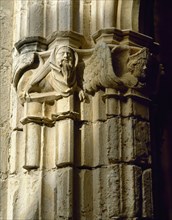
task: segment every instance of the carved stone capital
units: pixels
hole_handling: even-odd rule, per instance
[[[109,28],[101,29],[93,34],[92,37],[95,43],[104,42],[108,44],[109,45],[113,44],[117,45],[122,44],[132,46],[140,47],[144,47],[148,48],[151,52],[156,53],[159,51],[159,44],[155,42],[154,41],[152,37],[127,29],[128,30],[122,30],[112,27],[113,28]]]
[[[91,55],[87,56],[85,55],[79,64],[78,69],[79,75],[81,79],[80,81],[85,92],[92,93],[96,92],[100,89],[109,88],[116,89],[119,91],[126,91],[130,88],[137,89],[141,89],[145,87],[146,83],[147,66],[149,59],[150,53],[148,49],[144,47],[143,48],[125,45],[109,45],[104,42],[98,42],[92,51]],[[87,52],[90,53],[90,50]]]
[[[131,88],[138,90],[143,89],[146,85],[146,78],[149,73],[148,65],[149,59],[153,50],[155,51],[157,45],[154,43],[152,38],[128,30],[124,31],[113,28],[99,30],[93,37],[96,43],[95,47],[90,49],[79,49],[83,43],[87,44],[82,35],[74,32],[55,32],[46,39],[38,37],[28,38],[18,42],[16,45],[17,52],[15,55],[13,83],[18,93],[18,95],[22,103],[36,100],[39,102],[56,100],[63,97],[67,97],[75,92],[78,92],[80,100],[82,101],[86,99],[86,93],[94,93],[100,89],[111,88],[124,92]]]

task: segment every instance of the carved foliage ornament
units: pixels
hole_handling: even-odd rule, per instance
[[[144,86],[145,74],[146,66],[148,61],[149,53],[146,48],[136,48],[123,45],[118,46],[114,46],[111,50],[108,45],[104,43],[100,43],[95,46],[91,56],[87,59],[83,59],[78,65],[78,54],[74,49],[68,46],[57,46],[52,50],[41,52],[30,53],[23,55],[19,55],[15,68],[14,75],[17,76],[21,75],[20,79],[18,79],[17,84],[14,76],[14,84],[16,83],[17,90],[19,97],[23,100],[27,99],[27,97],[31,97],[31,94],[42,94],[47,95],[53,92],[57,95],[64,97],[71,95],[75,91],[79,92],[79,97],[81,101],[85,99],[85,93],[89,93],[96,92],[100,87],[120,89],[129,88],[140,88]],[[35,61],[35,69],[32,68]],[[26,62],[21,62],[23,58]],[[81,49],[79,53],[83,53]],[[29,55],[29,58],[24,58]],[[17,71],[22,73],[18,74]]]

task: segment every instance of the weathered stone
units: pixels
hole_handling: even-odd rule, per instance
[[[7,176],[8,168],[9,168],[8,165],[8,160],[9,154],[7,146],[8,146],[9,142],[8,126],[3,126],[5,127],[0,128],[0,144],[1,142],[0,147],[0,160],[4,162],[0,164],[0,169],[2,177],[3,176]]]
[[[72,168],[62,168],[57,170],[57,214],[56,218],[60,220],[63,219],[72,219],[73,213],[72,209],[73,205],[73,173]]]
[[[106,164],[106,136],[105,123],[101,122],[95,122],[97,123],[93,123],[93,156],[93,166],[96,167],[101,165]]]
[[[103,91],[99,91],[96,93],[95,94],[92,99],[92,105],[93,117],[92,121],[94,122],[99,121],[105,121],[106,119],[105,104],[104,100],[103,99],[104,92]]]
[[[7,199],[8,185],[8,181],[7,179],[3,180],[1,175],[0,182],[0,219],[7,219],[7,206],[4,206],[4,204],[7,204]]]
[[[109,163],[113,163],[121,160],[121,147],[120,132],[121,134],[120,128],[121,130],[120,124],[120,120],[117,116],[116,118],[112,118],[107,120],[106,125],[106,136],[105,138],[106,142],[104,148],[106,147],[107,153],[106,153]]]
[[[150,169],[143,171],[142,180],[142,214],[144,218],[148,218],[152,219],[153,217],[153,202],[152,185],[152,173],[151,169]]]
[[[92,124],[83,124],[81,128],[80,127],[81,135],[81,140],[80,144],[81,148],[78,152],[76,149],[76,154],[81,154],[76,157],[79,158],[80,158],[78,162],[79,162],[78,164],[79,166],[92,167],[93,165],[94,158],[93,145],[93,129]]]
[[[72,29],[72,22],[73,16],[72,12],[73,2],[71,1],[60,1],[59,4],[59,29],[60,31],[64,31]]]
[[[136,220],[144,218],[152,218],[151,169],[143,171],[146,167],[150,167],[151,158],[150,153],[149,100],[146,86],[147,72],[151,77],[151,72],[145,70],[149,59],[148,55],[153,52],[154,43],[151,38],[133,31],[138,31],[138,21],[140,5],[139,1],[120,1],[68,0],[58,1],[46,0],[17,1],[9,5],[6,1],[0,0],[0,19],[2,30],[1,42],[0,77],[2,91],[0,91],[1,110],[0,120],[1,142],[0,187],[3,191],[0,203],[0,218],[9,219],[34,220],[32,219],[83,220]],[[133,30],[119,30],[115,28],[107,28],[107,26],[117,26],[117,28],[129,28]],[[9,87],[11,79],[17,93]],[[12,44],[14,44],[12,65],[11,59]],[[91,34],[98,30],[92,39]]]
[[[117,91],[114,89],[107,88],[106,91],[105,95],[106,103],[106,111],[107,117],[110,117],[120,115],[120,104],[118,91]]]
[[[49,127],[45,126],[43,130],[43,136],[42,134],[44,144],[42,144],[41,156],[41,160],[40,162],[42,167],[47,169],[51,169],[56,167],[56,153],[57,147],[55,137],[56,128],[54,127]]]
[[[41,214],[43,220],[50,219],[55,219],[57,216],[57,211],[56,213],[57,207],[57,196],[58,198],[57,191],[57,187],[59,187],[57,184],[57,175],[58,171],[56,170],[53,170],[49,171],[45,171],[42,178],[42,193],[41,195],[42,199],[42,203]]]
[[[86,101],[85,102],[81,102],[80,107],[80,118],[82,121],[86,121],[91,122],[93,117],[92,106],[93,105],[92,100],[93,102],[92,96],[89,95]]]
[[[44,117],[49,120],[53,119],[52,118],[52,115],[55,114],[55,106],[53,102],[47,102],[49,103],[44,103],[43,106],[43,117]]]
[[[93,215],[92,217],[93,211],[93,171],[84,169],[86,170],[77,170],[77,175],[75,181],[76,182],[77,180],[77,184],[74,186],[74,190],[75,194],[74,196],[76,199],[75,203],[76,203],[75,209],[77,214],[76,216],[74,213],[74,217],[75,215],[77,219],[78,218],[82,220],[87,219],[93,219]]]
[[[7,211],[7,219],[23,219],[21,220],[27,219],[31,220],[32,219],[38,219],[40,214],[41,214],[41,210],[39,208],[39,201],[41,197],[40,184],[41,186],[42,176],[40,172],[35,170],[33,171],[28,172],[30,173],[24,172],[20,173],[15,176],[11,176],[8,181],[9,185],[9,193],[8,198],[9,208]]]
[[[30,2],[29,7],[29,11],[28,9],[29,14],[28,17],[29,17],[28,21],[28,25],[27,36],[42,36],[43,34],[43,11],[44,13],[43,3],[42,1],[38,1],[36,2]],[[33,25],[34,24],[36,25]]]
[[[125,217],[136,217],[141,215],[141,176],[142,172],[141,168],[138,167],[133,165],[123,165],[121,168],[122,187],[122,196],[121,200],[122,206],[122,215]]]
[[[140,163],[145,163],[149,161],[150,154],[150,150],[149,123],[142,121],[137,120],[132,118],[125,118],[123,119],[122,120],[122,160],[127,162],[132,161],[136,161]]]
[[[30,116],[33,117],[31,116],[36,117],[41,117],[43,116],[42,111],[42,103],[36,102],[31,102],[27,103],[27,101],[24,106],[24,117]]]
[[[11,79],[12,63],[12,58],[11,54],[13,42],[13,25],[11,25],[13,22],[14,2],[11,2],[11,4],[7,4],[6,1],[0,1],[0,33],[1,31],[0,38],[0,162],[0,179],[2,178],[3,179],[7,177],[7,173],[9,168],[8,162],[9,158],[10,138],[11,129],[10,125],[11,113],[11,99],[10,95],[11,87],[10,83]],[[4,213],[7,207],[3,207],[4,211],[3,212],[5,215],[1,217],[3,218],[1,219],[6,218],[6,214]],[[7,205],[2,205],[5,206]]]
[[[122,116],[126,117],[131,116],[139,117],[143,119],[149,120],[149,109],[148,105],[150,101],[151,100],[144,98],[146,97],[138,97],[138,99],[136,95],[136,98],[131,96],[131,97],[129,96],[125,102],[121,102]]]
[[[11,142],[10,155],[9,168],[10,174],[12,174],[16,173],[22,169],[24,164],[25,164],[25,148],[23,147],[24,145],[24,135],[23,131],[13,131],[11,135]]]
[[[25,145],[25,161],[24,168],[27,169],[31,169],[38,168],[40,165],[40,160],[41,142],[42,138],[41,131],[42,130],[40,125],[35,123],[29,123],[24,126]]]
[[[12,113],[12,118],[10,122],[11,128],[13,130],[22,130],[23,128],[23,126],[20,121],[22,117],[23,119],[24,115],[24,110],[22,105],[20,105],[22,104],[18,102],[18,97],[16,95],[16,91],[14,91],[14,87],[11,92],[11,99],[12,103],[11,104],[12,108],[11,106],[12,110],[11,109]]]
[[[141,195],[140,191],[141,183],[141,170],[139,167],[130,165],[116,165],[118,164],[112,166],[99,168],[94,170],[93,173],[93,207],[94,219],[109,219],[118,218],[118,216],[123,216],[123,218],[127,217],[134,218],[140,215],[141,211],[140,209]],[[100,211],[104,209],[104,212]]]
[[[16,175],[14,178],[9,178],[8,181],[8,195],[7,200],[8,204],[7,215],[7,219],[13,219],[16,215],[15,211],[16,207],[16,202],[18,199],[19,184],[19,180]],[[24,194],[24,189],[23,191],[23,196]],[[22,207],[21,210],[22,212]]]
[[[74,124],[73,120],[69,119],[67,119],[63,120],[57,121],[55,127],[56,125],[56,165],[59,166],[64,166],[73,164],[74,158],[74,135],[73,137],[74,129]]]
[[[74,111],[74,98],[72,94],[71,96],[62,98],[63,99],[59,99],[57,102],[56,100],[56,114],[62,114],[64,112]]]

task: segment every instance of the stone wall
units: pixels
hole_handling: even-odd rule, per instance
[[[0,214],[0,218],[2,219],[6,218],[7,200],[7,180],[9,167],[8,163],[9,159],[10,140],[11,130],[10,125],[11,111],[10,113],[11,105],[11,99],[10,94],[12,74],[12,58],[11,53],[12,55],[13,41],[13,1],[10,1],[10,5],[4,0],[0,1],[0,104],[0,160]]]

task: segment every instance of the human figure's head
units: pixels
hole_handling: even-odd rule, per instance
[[[59,48],[58,49],[56,53],[56,59],[57,65],[61,66],[63,63],[63,62],[67,63],[73,68],[74,68],[76,59],[75,54],[75,53],[72,48],[71,48],[67,46],[63,46]]]

